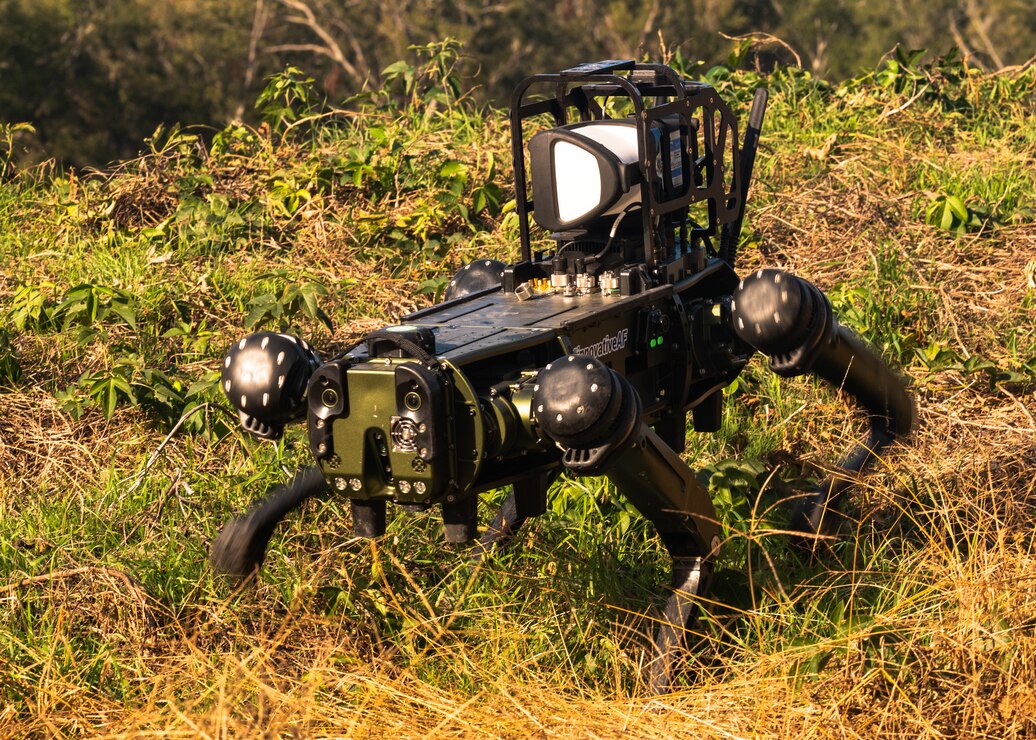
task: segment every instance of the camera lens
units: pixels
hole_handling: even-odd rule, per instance
[[[326,388],[321,395],[321,401],[323,405],[330,408],[335,406],[338,401],[338,394],[333,388]]]

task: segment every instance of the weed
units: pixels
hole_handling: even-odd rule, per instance
[[[286,331],[293,327],[292,321],[296,316],[303,315],[324,325],[329,331],[333,331],[333,326],[330,318],[318,304],[318,300],[329,295],[328,289],[318,280],[310,276],[303,275],[300,281],[288,280],[290,274],[288,270],[283,269],[258,275],[257,280],[275,280],[283,284],[281,290],[271,293],[263,293],[252,298],[249,302],[250,309],[244,321],[245,328],[254,329],[262,325],[268,320],[276,320],[280,330]]]
[[[21,368],[16,357],[10,334],[5,329],[0,329],[0,389],[5,388],[10,388],[20,380],[22,375]]]
[[[289,66],[281,72],[272,76],[263,90],[257,98],[255,106],[264,121],[274,133],[283,133],[288,126],[313,113],[317,109],[313,79],[297,68]]]
[[[24,122],[16,123],[0,123],[0,182],[14,175],[15,171],[14,158],[15,139],[22,134],[35,134],[35,129],[30,123]]]
[[[958,196],[943,194],[934,199],[926,212],[926,222],[948,231],[951,231],[959,235],[981,229],[988,216],[966,206]]]

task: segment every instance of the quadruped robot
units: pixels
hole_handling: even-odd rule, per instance
[[[868,416],[869,436],[838,462],[835,475],[798,501],[792,522],[802,533],[818,532],[845,489],[888,443],[910,431],[915,415],[907,386],[863,341],[837,323],[821,290],[788,272],[764,268],[741,278],[735,271],[737,248],[768,94],[757,90],[740,147],[737,119],[713,88],[662,65],[612,59],[526,78],[513,93],[510,117],[522,260],[510,266],[488,258],[466,265],[449,284],[443,302],[405,317],[326,361],[303,339],[270,331],[250,335],[230,346],[223,363],[222,387],[245,429],[261,438],[279,438],[288,422],[305,420],[315,463],[224,527],[214,543],[210,560],[219,572],[246,576],[259,566],[276,524],[309,497],[327,492],[349,498],[356,535],[375,538],[385,532],[387,503],[413,511],[439,506],[448,542],[477,541],[473,557],[481,558],[508,544],[525,520],[545,513],[549,486],[559,474],[606,477],[653,525],[672,559],[672,591],[665,604],[646,679],[651,692],[666,692],[696,612],[694,598],[706,589],[721,530],[709,494],[679,454],[685,447],[689,412],[694,432],[715,432],[721,427],[723,392],[757,351],[768,356],[771,369],[783,377],[812,373],[850,396]],[[511,494],[481,537],[478,528],[478,493],[509,486]]]

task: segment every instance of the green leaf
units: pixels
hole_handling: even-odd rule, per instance
[[[955,217],[963,221],[968,221],[968,209],[960,198],[955,195],[950,195],[946,197],[946,205]]]
[[[418,287],[417,294],[428,294],[433,295],[437,300],[441,295],[450,280],[450,276],[439,276],[423,281]]]
[[[996,365],[991,361],[978,355],[972,355],[962,365],[964,372],[971,374],[982,371],[996,370]]]
[[[136,321],[136,312],[135,307],[129,304],[117,301],[113,301],[110,307],[111,311],[122,318],[135,332],[137,328]]]
[[[318,315],[320,311],[313,293],[309,291],[303,291],[301,295],[304,307],[304,312],[310,317],[315,319]]]
[[[91,344],[100,336],[107,336],[107,333],[98,330],[89,326],[80,328],[76,337],[76,344],[80,347],[85,347]]]
[[[999,370],[991,374],[991,378],[990,379],[992,384],[1004,383],[1013,384],[1021,383],[1026,380],[1026,376],[1019,372],[1006,370]]]
[[[468,167],[465,163],[455,160],[447,160],[440,168],[439,175],[444,178],[453,178],[462,175],[466,175],[468,171]]]
[[[94,400],[100,406],[103,416],[109,420],[113,415],[119,399],[120,395],[125,396],[130,402],[135,402],[133,391],[128,381],[120,375],[113,374],[108,376],[100,375],[95,376],[88,390],[88,396]]]
[[[282,304],[273,295],[265,294],[252,300],[250,304],[252,307],[245,319],[244,323],[246,328],[252,329],[268,316],[276,318],[282,314],[283,310]]]
[[[413,73],[414,69],[411,65],[404,60],[398,60],[384,68],[381,73],[382,77],[387,79]]]
[[[8,313],[8,318],[14,327],[21,331],[28,329],[41,330],[50,326],[52,316],[49,307],[50,303],[43,289],[53,289],[54,285],[50,283],[42,283],[38,286],[30,285],[23,285],[16,290],[13,299],[11,308]]]

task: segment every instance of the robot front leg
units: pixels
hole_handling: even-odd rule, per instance
[[[694,597],[704,594],[709,584],[713,557],[719,549],[720,530],[708,491],[695,477],[690,467],[646,425],[641,423],[633,443],[606,465],[604,472],[622,494],[635,505],[642,514],[652,522],[672,558],[671,593],[666,601],[654,641],[654,654],[648,668],[647,682],[652,694],[661,694],[667,691],[674,677],[676,661],[688,646],[687,641],[698,615],[698,605]]]
[[[283,433],[286,424],[301,418],[305,408],[306,387],[312,373],[321,363],[321,358],[306,341],[286,334],[271,332],[259,332],[243,338],[231,345],[224,359],[221,374],[221,387],[238,413],[242,427],[255,436],[266,439],[279,439]],[[248,512],[227,523],[212,544],[210,561],[217,572],[242,577],[249,575],[262,565],[268,543],[278,523],[309,498],[320,495],[328,489],[320,468],[308,467],[298,473],[289,483],[275,488],[252,506]]]
[[[757,271],[742,280],[731,301],[731,331],[743,341],[768,356],[771,369],[781,376],[788,377],[811,373],[854,399],[867,415],[869,424],[869,439],[850,450],[837,464],[838,472],[800,502],[793,516],[792,527],[806,533],[819,533],[830,527],[829,507],[837,507],[838,500],[850,485],[852,476],[861,472],[875,460],[879,452],[893,440],[909,433],[915,421],[914,404],[904,380],[893,372],[866,343],[835,320],[829,301],[817,287],[789,273],[771,269]]]
[[[563,465],[575,475],[606,475],[618,489],[653,524],[673,560],[671,588],[654,642],[654,654],[646,677],[652,694],[667,692],[674,675],[676,659],[686,646],[686,639],[697,617],[696,597],[705,592],[711,570],[711,560],[720,542],[720,529],[709,494],[680,456],[643,422],[639,396],[629,382],[594,358],[572,355],[552,363],[540,373],[533,403],[541,431],[564,449]]]
[[[323,494],[328,489],[325,479],[319,468],[312,466],[303,469],[288,483],[275,488],[267,495],[256,502],[248,512],[233,519],[224,526],[212,544],[210,552],[210,561],[216,572],[231,576],[248,577],[262,565],[267,546],[277,525],[292,511],[300,507],[307,499]]]

